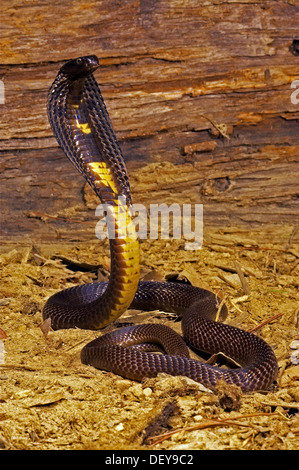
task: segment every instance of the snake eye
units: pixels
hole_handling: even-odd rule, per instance
[[[76,60],[76,64],[80,65],[82,62],[83,61],[82,58],[77,58]]]

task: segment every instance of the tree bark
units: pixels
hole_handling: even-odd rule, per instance
[[[274,225],[294,226],[298,214],[299,148],[298,135],[299,97],[292,85],[299,77],[298,33],[299,5],[293,1],[275,1],[261,2],[174,0],[132,1],[96,0],[64,2],[60,0],[41,3],[3,0],[2,5],[4,20],[1,30],[1,79],[4,86],[4,104],[0,104],[3,117],[0,126],[1,149],[2,233],[4,243],[15,241],[19,243],[89,240],[93,235],[95,222],[94,209],[97,204],[82,178],[67,160],[52,134],[46,115],[47,91],[64,61],[82,55],[96,53],[102,66],[95,74],[105,99],[128,166],[134,202],[151,203],[204,203],[204,221],[208,227],[242,227],[249,230]]]

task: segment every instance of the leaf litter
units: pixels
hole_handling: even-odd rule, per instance
[[[242,243],[243,236],[231,232],[223,234],[211,234],[201,250],[186,251],[182,240],[146,240],[141,243],[142,277],[148,279],[166,279],[187,282],[222,293],[230,311],[228,323],[253,331],[271,344],[279,361],[279,378],[269,391],[243,395],[236,390],[220,389],[218,394],[213,394],[192,380],[182,377],[171,377],[163,374],[139,383],[84,365],[79,361],[82,346],[102,333],[75,329],[56,331],[47,328],[42,331],[42,308],[47,298],[58,290],[85,282],[109,278],[109,244],[68,246],[12,247],[1,254],[2,277],[0,302],[2,311],[0,327],[2,346],[0,371],[1,383],[1,425],[0,446],[4,449],[133,449],[197,450],[201,449],[292,450],[298,449],[299,417],[299,365],[290,361],[294,350],[290,347],[298,342],[298,256],[295,245],[259,244],[253,240]],[[167,324],[180,333],[180,323],[174,314],[159,312],[143,312],[128,310],[112,327],[152,321]]]

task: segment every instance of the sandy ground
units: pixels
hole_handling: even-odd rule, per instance
[[[219,291],[224,295],[230,312],[228,323],[247,329],[257,328],[255,332],[271,344],[279,361],[279,378],[268,392],[243,395],[229,389],[225,395],[233,394],[231,409],[224,409],[220,394],[213,394],[189,379],[163,375],[139,383],[81,364],[80,351],[84,344],[101,333],[75,329],[43,333],[40,327],[42,320],[41,311],[47,297],[56,291],[70,286],[109,276],[109,246],[49,247],[41,246],[11,247],[2,254],[1,333],[6,355],[0,367],[1,389],[1,447],[5,449],[145,449],[191,450],[204,449],[298,449],[299,417],[299,367],[296,363],[296,342],[298,338],[298,247],[290,241],[284,245],[258,244],[250,237],[245,241],[232,233],[212,235],[200,251],[185,251],[182,241],[144,241],[141,245],[143,276],[154,279],[174,274],[187,279],[193,284]],[[160,312],[151,313],[128,311],[115,325],[153,321],[170,325],[179,331],[180,324],[173,315]],[[245,284],[240,282],[237,267],[243,269]]]

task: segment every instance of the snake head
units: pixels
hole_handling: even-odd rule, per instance
[[[97,56],[93,55],[85,56],[74,59],[67,62],[62,66],[60,70],[60,74],[66,76],[71,80],[77,80],[78,78],[82,78],[86,77],[95,71],[99,66],[99,62]]]

